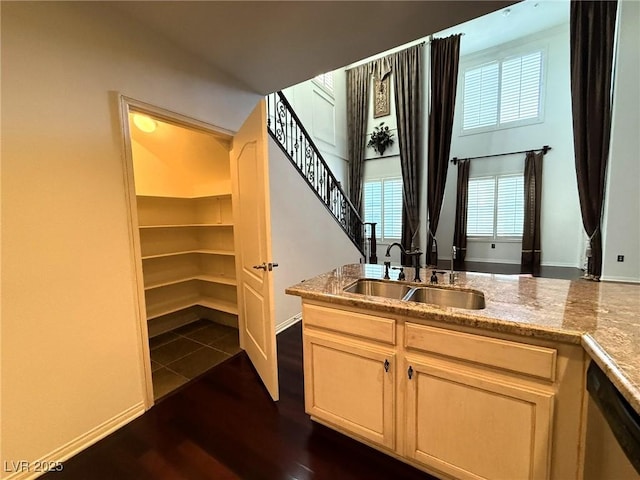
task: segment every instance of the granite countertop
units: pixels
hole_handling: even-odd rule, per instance
[[[448,275],[439,275],[440,283],[449,288],[481,290],[485,295],[486,309],[469,310],[346,293],[342,289],[360,278],[383,278],[384,269],[382,265],[351,264],[312,278],[286,289],[286,293],[309,299],[409,316],[418,319],[423,318],[448,324],[465,326],[581,345],[607,375],[636,411],[640,413],[640,285],[577,280],[573,281],[514,275],[506,275],[460,272],[455,286],[446,286]],[[421,276],[423,282],[431,277],[431,269],[423,269]],[[407,280],[413,278],[413,269],[406,267],[405,271]]]

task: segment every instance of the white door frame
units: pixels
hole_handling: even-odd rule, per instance
[[[159,107],[113,92],[119,112],[120,128],[122,135],[122,152],[125,194],[125,198],[127,205],[129,239],[135,289],[134,295],[136,299],[137,333],[138,341],[141,346],[139,353],[140,362],[143,367],[140,373],[140,379],[143,389],[145,410],[149,410],[154,405],[154,401],[148,331],[140,243],[138,229],[137,207],[129,117],[129,112],[136,112],[149,115],[159,120],[190,129],[204,132],[217,138],[230,151],[235,132]]]

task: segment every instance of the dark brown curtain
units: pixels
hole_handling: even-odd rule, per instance
[[[369,100],[371,67],[367,64],[347,70],[347,105],[349,168],[349,193],[351,201],[358,212],[362,215],[362,189],[364,169],[364,163]]]
[[[595,279],[599,279],[602,267],[602,249],[601,222],[603,207],[607,160],[609,152],[611,117],[611,101],[612,71],[617,2],[613,1],[574,1],[570,5],[570,31],[571,85],[575,162],[579,197],[583,223],[586,232],[590,239],[590,248],[591,256],[588,262],[588,274]]]
[[[453,263],[457,269],[462,269],[466,255],[467,241],[467,220],[468,198],[468,190],[470,163],[469,160],[460,160],[457,165],[458,170],[457,177],[457,186],[456,209],[454,231],[454,240],[453,244],[457,250],[456,258]]]
[[[422,145],[421,123],[422,117],[422,63],[423,49],[421,44],[396,53],[390,57],[395,83],[395,95],[396,111],[401,168],[403,181],[403,191],[402,244],[404,248],[418,247],[417,237],[419,222],[419,200],[420,164]],[[402,265],[408,264],[409,259],[402,253]]]
[[[426,265],[437,265],[437,250],[432,252],[435,234],[437,230],[444,193],[450,152],[452,128],[454,115],[459,59],[460,35],[456,35],[441,39],[432,39],[431,44],[431,95],[429,121],[427,188],[428,232],[426,258]]]
[[[541,196],[542,180],[542,167],[544,154],[541,152],[536,153],[532,152],[527,152],[525,159],[524,182],[524,218],[522,242],[521,269],[521,273],[529,273],[535,276],[540,276],[540,271],[541,254],[540,233]]]

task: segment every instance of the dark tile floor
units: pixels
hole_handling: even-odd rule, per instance
[[[238,330],[203,319],[150,339],[150,344],[154,398],[157,400],[184,384],[234,355],[240,351]]]

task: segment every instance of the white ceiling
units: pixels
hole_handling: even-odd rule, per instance
[[[569,25],[569,0],[526,0],[521,2],[451,28],[438,32],[437,37],[443,37],[458,33],[464,33],[461,43],[461,55],[469,54],[505,43],[564,24]]]
[[[110,2],[111,6],[135,18],[182,47],[235,78],[257,93],[267,94],[311,78],[318,74],[344,66],[364,58],[513,4],[517,0],[441,1],[140,1]]]

